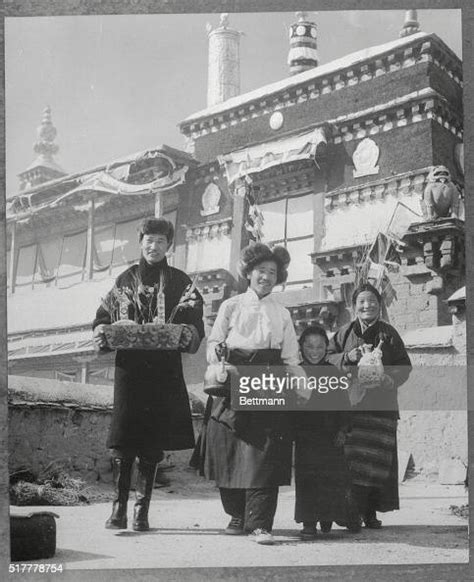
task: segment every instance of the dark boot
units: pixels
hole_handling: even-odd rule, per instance
[[[111,515],[105,524],[105,528],[110,529],[127,529],[127,505],[131,481],[131,477],[134,458],[113,458],[113,474],[115,490],[115,497],[113,503],[113,509]]]
[[[332,521],[320,521],[320,523],[321,531],[324,533],[330,533],[332,528]]]
[[[149,459],[139,458],[138,462],[138,466],[136,486],[136,500],[134,508],[133,530],[138,531],[149,531],[148,512],[152,494],[158,461]]]
[[[316,522],[311,521],[313,522],[303,522],[303,528],[300,533],[300,537],[304,540],[312,540],[317,538],[317,535]]]
[[[372,509],[368,509],[370,510],[367,510],[363,518],[365,526],[366,527],[372,529],[380,529],[382,526],[382,522],[376,518],[376,511]]]

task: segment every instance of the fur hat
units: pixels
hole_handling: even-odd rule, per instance
[[[239,274],[244,278],[248,278],[249,273],[258,265],[265,261],[272,261],[276,263],[277,267],[277,285],[286,281],[288,274],[287,269],[290,262],[290,256],[286,248],[280,246],[276,246],[271,249],[266,245],[262,243],[254,243],[242,249],[238,267]]]

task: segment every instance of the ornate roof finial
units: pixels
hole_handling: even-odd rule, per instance
[[[228,28],[229,24],[229,14],[227,13],[221,13],[220,17],[220,21],[219,26],[223,28]]]
[[[51,108],[47,105],[43,112],[43,116],[41,121],[41,125],[37,128],[37,133],[38,139],[34,145],[34,151],[41,156],[43,156],[47,159],[51,159],[52,155],[56,154],[59,149],[58,145],[54,143],[57,133],[57,131],[52,122],[51,117]]]
[[[57,131],[51,120],[51,108],[47,105],[44,110],[40,125],[37,129],[37,140],[34,144],[33,149],[38,156],[34,162],[24,171],[19,174],[20,182],[20,189],[23,190],[62,176],[67,174],[53,159],[53,155],[57,153],[59,149],[58,145],[54,143],[57,133]]]
[[[289,34],[290,38],[290,48],[288,56],[288,62],[291,74],[296,74],[314,67],[318,66],[317,39],[317,31],[316,24],[310,18],[307,12],[300,11],[295,13],[297,22],[291,25]]]
[[[419,32],[420,28],[420,25],[417,19],[417,10],[406,10],[405,15],[405,21],[402,29],[399,34],[400,37],[404,37]]]

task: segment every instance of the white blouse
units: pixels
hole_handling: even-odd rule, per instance
[[[271,293],[261,299],[250,287],[246,292],[232,297],[221,304],[213,327],[207,342],[207,358],[210,365],[218,362],[215,352],[216,345],[224,341],[230,349],[244,349],[248,350],[265,349],[281,349],[281,355],[283,362],[287,365],[296,366],[299,362],[298,344],[294,327],[289,311],[275,300]]]

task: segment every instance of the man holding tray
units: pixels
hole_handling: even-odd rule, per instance
[[[127,508],[133,463],[138,456],[136,496],[132,528],[136,531],[149,530],[148,513],[158,462],[163,459],[163,451],[190,449],[195,445],[188,394],[184,381],[180,351],[195,353],[204,335],[202,298],[187,274],[168,265],[165,255],[173,242],[174,230],[172,223],[162,218],[153,218],[142,221],[139,231],[139,239],[142,255],[138,264],[133,265],[119,275],[112,290],[108,294],[97,311],[93,324],[95,345],[101,352],[116,348],[114,391],[114,407],[107,445],[112,450],[115,491],[112,514],[105,524],[107,529],[125,529],[127,525]]]

